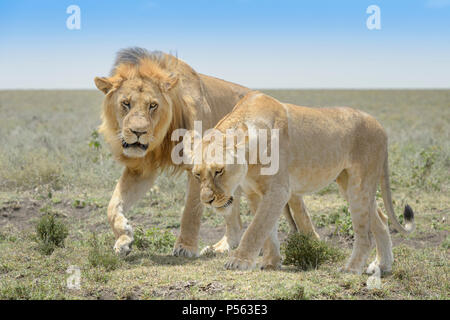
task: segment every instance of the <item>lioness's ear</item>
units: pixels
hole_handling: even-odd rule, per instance
[[[113,85],[111,81],[107,78],[103,77],[95,77],[94,81],[96,85],[97,88],[105,94],[107,94],[111,89]]]
[[[162,82],[161,87],[162,90],[166,92],[173,88],[176,84],[178,81],[178,77],[177,75],[172,73],[166,80]]]

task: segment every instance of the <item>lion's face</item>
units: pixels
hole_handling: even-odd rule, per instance
[[[247,171],[247,166],[242,164],[228,164],[228,165],[213,163],[201,163],[193,166],[192,172],[201,185],[200,198],[205,205],[211,206],[217,210],[228,210],[233,202],[233,196],[235,191],[239,185],[245,178]]]
[[[171,121],[172,115],[171,105],[158,86],[154,86],[151,82],[146,82],[140,79],[125,80],[115,94],[115,104],[116,116],[120,129],[119,137],[121,141],[123,149],[123,153],[127,156],[136,158],[145,156],[148,150],[151,150],[160,143],[166,133]]]
[[[151,81],[139,78],[127,79],[120,81],[115,84],[107,78],[96,78],[96,84],[98,88],[104,92],[109,100],[109,107],[112,113],[112,117],[117,121],[117,137],[122,147],[122,151],[125,156],[133,158],[144,157],[148,151],[152,150],[160,144],[166,135],[172,119],[172,105],[169,96],[163,92],[162,88]]]

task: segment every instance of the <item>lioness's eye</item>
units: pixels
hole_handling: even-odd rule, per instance
[[[223,168],[221,169],[219,169],[215,171],[215,176],[218,176],[223,174]]]
[[[127,110],[131,109],[130,108],[130,102],[126,100],[122,101],[122,106]]]
[[[149,107],[150,110],[155,110],[158,106],[158,104],[154,102],[150,104]]]
[[[198,173],[194,173],[195,178],[200,179],[200,174]]]

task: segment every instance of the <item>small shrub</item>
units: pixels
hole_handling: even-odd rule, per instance
[[[162,253],[169,253],[172,249],[174,245],[176,238],[170,231],[165,230],[161,230],[155,227],[153,227],[145,231],[141,228],[136,228],[134,235],[134,244],[137,248],[145,250],[149,250],[153,252]]]
[[[91,138],[88,144],[90,148],[91,148],[97,151],[101,148],[101,144],[100,142],[99,135],[98,131],[94,129],[91,133]]]
[[[284,253],[285,255],[284,264],[289,265],[293,265],[302,270],[316,269],[320,265],[328,261],[338,261],[343,257],[342,253],[336,248],[328,246],[325,242],[312,238],[311,236],[300,233],[294,233],[289,236],[284,246]]]
[[[64,247],[64,241],[68,234],[68,230],[64,223],[63,223],[56,218],[54,214],[47,213],[40,219],[37,225],[36,229],[37,233],[37,237],[39,244],[39,248],[42,253],[46,255],[50,255],[56,247]]]
[[[110,271],[114,270],[118,267],[120,260],[105,243],[106,242],[98,240],[96,234],[92,232],[92,235],[89,241],[90,248],[89,252],[88,257],[89,264],[93,267],[103,267],[106,271]]]

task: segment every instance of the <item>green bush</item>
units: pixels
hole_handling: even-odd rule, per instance
[[[58,220],[55,215],[51,213],[47,213],[39,220],[36,228],[39,246],[40,251],[45,255],[49,255],[53,252],[56,247],[64,247],[64,241],[68,234],[68,230],[64,223]]]
[[[324,242],[311,237],[312,236],[299,233],[292,233],[286,240],[283,250],[285,255],[284,264],[289,265],[293,265],[302,270],[316,269],[320,265],[328,261],[338,261],[344,256],[337,248],[331,247]]]
[[[165,230],[161,230],[155,227],[153,227],[145,231],[141,228],[136,228],[134,235],[134,244],[137,248],[145,250],[149,250],[153,252],[162,253],[167,253],[171,252],[175,242],[176,238],[170,231]]]

